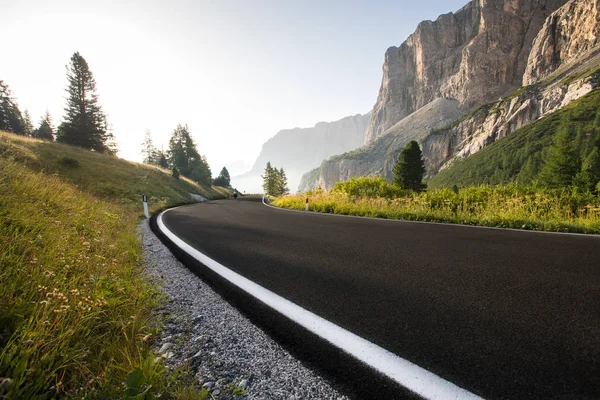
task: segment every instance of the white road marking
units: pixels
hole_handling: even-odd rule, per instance
[[[402,386],[427,399],[450,399],[457,400],[482,398],[402,358],[299,306],[259,285],[222,265],[189,245],[169,230],[162,221],[162,217],[167,210],[160,213],[157,219],[158,227],[176,246],[225,279],[263,303],[327,341],[333,345],[390,378]]]

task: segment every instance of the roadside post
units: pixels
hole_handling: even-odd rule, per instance
[[[147,219],[148,217],[149,219],[148,205],[147,200],[147,196],[145,195],[143,195],[143,203],[144,213]]]
[[[309,211],[309,199],[307,196],[306,201],[305,210],[308,211]]]

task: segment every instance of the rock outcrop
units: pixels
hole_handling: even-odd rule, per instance
[[[543,89],[533,86],[527,88],[514,95],[497,102],[486,105],[477,109],[448,128],[433,132],[422,141],[422,149],[428,173],[432,175],[438,171],[451,165],[455,160],[467,157],[499,139],[563,107],[572,101],[581,97],[597,87],[600,76],[600,72],[569,83],[551,85]]]
[[[260,154],[249,172],[232,178],[232,185],[240,190],[248,192],[260,192],[262,180],[260,176],[264,171],[266,164],[270,161],[272,165],[278,168],[283,168],[288,179],[288,185],[291,191],[295,193],[303,173],[317,166],[324,160],[334,155],[343,153],[363,145],[370,114],[359,114],[332,122],[320,122],[311,128],[298,128],[281,130],[264,144]]]
[[[532,49],[529,55],[525,72],[523,76],[523,86],[534,84],[547,77],[561,67],[565,67],[575,63],[579,63],[600,53],[600,0],[571,0],[548,17],[540,30],[533,43]]]
[[[400,151],[404,148],[409,141],[414,140],[420,141],[428,135],[433,128],[446,124],[461,116],[462,112],[459,107],[458,100],[436,99],[391,127],[373,143],[345,154],[333,157],[323,162],[320,167],[305,174],[300,183],[299,190],[303,191],[315,189],[319,187],[324,190],[330,190],[336,182],[343,181],[355,176],[376,175],[382,175],[391,181],[393,175],[392,170]]]
[[[378,98],[373,110],[366,137],[366,143],[371,143],[397,122],[437,98],[455,98],[464,109],[496,99],[520,87],[532,44],[547,16],[564,4],[567,0],[473,0],[459,11],[440,16],[436,21],[425,21],[419,24],[415,32],[399,47],[391,47],[386,51],[383,69],[383,78]]]

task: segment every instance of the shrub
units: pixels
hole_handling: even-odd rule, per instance
[[[81,165],[80,164],[78,160],[72,157],[68,156],[64,156],[59,160],[60,164],[66,167],[71,168],[77,168]]]

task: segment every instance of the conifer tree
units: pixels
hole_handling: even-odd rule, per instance
[[[54,129],[51,118],[50,114],[47,110],[44,115],[40,121],[38,128],[33,131],[32,136],[39,139],[53,141],[54,139]]]
[[[266,165],[264,175],[261,176],[263,180],[263,184],[262,186],[265,194],[270,195],[275,195],[275,181],[276,177],[275,173],[276,169],[274,169],[269,161]]]
[[[217,178],[214,179],[213,184],[217,186],[225,187],[229,187],[230,185],[230,175],[226,167],[223,167]]]
[[[282,167],[277,172],[277,184],[276,191],[278,196],[280,196],[289,193],[288,183],[286,175]]]
[[[32,136],[34,128],[30,115],[27,108],[23,114],[23,118],[22,131],[23,135],[30,137]]]
[[[169,168],[169,163],[164,151],[160,150],[158,150],[157,153],[157,165],[162,168],[166,169]]]
[[[150,130],[146,129],[145,134],[144,140],[142,143],[142,148],[143,162],[148,164],[152,164],[154,165],[158,164],[158,157],[157,151],[153,143],[151,135]]]
[[[77,51],[71,58],[71,63],[67,66],[68,92],[67,105],[65,109],[66,114],[63,121],[58,128],[57,141],[104,153],[115,153],[114,139],[107,123],[106,117],[98,103],[98,96],[96,92],[96,82],[87,62]]]
[[[597,186],[600,181],[600,149],[596,146],[591,151],[582,164],[581,171],[575,176],[574,181],[575,185],[581,189],[595,193],[597,190]]]
[[[408,189],[416,191],[422,191],[426,186],[422,183],[423,177],[426,171],[423,156],[420,147],[416,141],[410,141],[401,152],[393,169],[394,177],[394,183],[404,189]]]
[[[210,168],[205,158],[200,156],[190,132],[188,126],[178,125],[173,132],[169,142],[169,148],[168,155],[171,165],[177,168],[180,174],[193,180],[202,185],[211,185],[212,179]]]
[[[11,132],[21,135],[24,135],[23,126],[23,118],[19,109],[16,101],[13,97],[12,93],[7,84],[0,80],[0,130]]]
[[[540,179],[543,184],[549,187],[553,188],[570,186],[573,182],[573,180],[579,169],[580,161],[574,141],[574,135],[571,129],[567,126],[561,128],[554,138],[554,142],[553,146],[549,148],[545,156],[544,161],[540,175]]]

